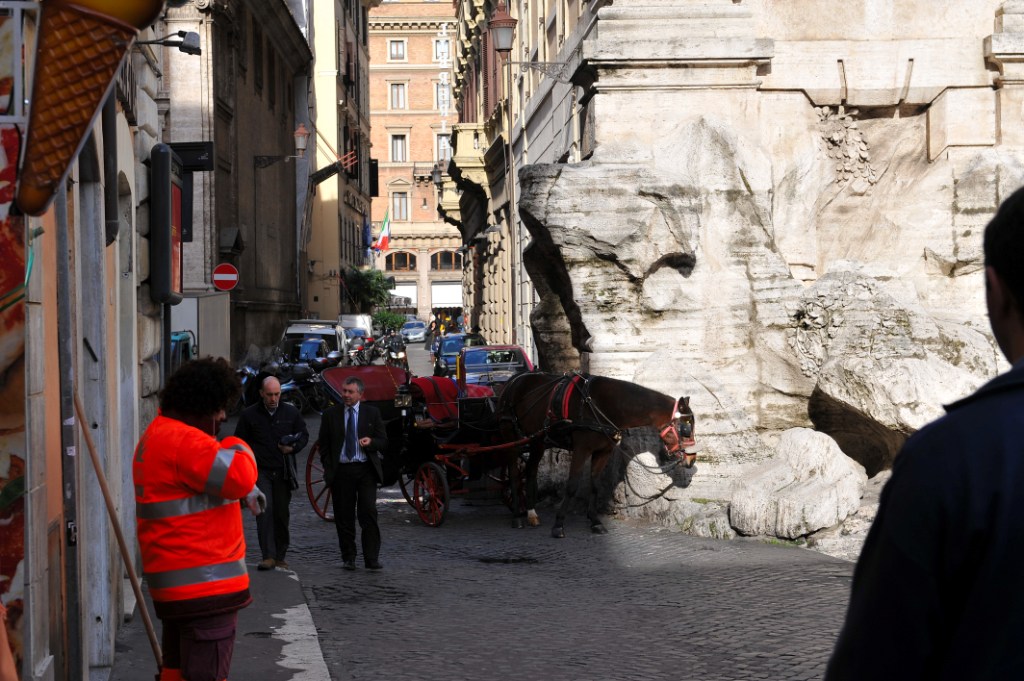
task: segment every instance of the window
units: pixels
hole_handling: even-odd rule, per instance
[[[450,135],[446,134],[437,134],[436,151],[436,158],[441,161],[449,161],[451,157]]]
[[[394,110],[406,108],[406,83],[390,83],[390,109]]]
[[[459,253],[451,251],[441,251],[431,255],[431,270],[461,270],[463,266],[462,261],[462,257]]]
[[[434,41],[434,61],[439,62],[444,62],[449,60],[449,39],[439,39]]]
[[[449,84],[444,82],[439,82],[435,84],[435,90],[436,108],[442,111],[446,116],[451,104],[451,89]]]
[[[385,265],[385,269],[391,271],[414,271],[416,268],[416,255],[403,252],[394,252],[386,256]]]
[[[264,66],[262,29],[254,16],[252,28],[252,39],[253,55],[252,60],[254,71],[254,85],[257,92],[261,93],[263,88],[263,70]]]
[[[406,44],[404,40],[388,40],[388,61],[406,61]]]
[[[396,192],[392,194],[392,202],[391,219],[397,221],[406,221],[409,219],[408,214],[408,192]]]
[[[407,149],[407,138],[405,134],[397,134],[391,136],[391,146],[390,144],[391,158],[391,162],[405,162],[408,160]]]

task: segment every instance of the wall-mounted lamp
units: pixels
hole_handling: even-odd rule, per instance
[[[201,55],[200,38],[198,33],[182,30],[159,39],[144,41],[136,41],[136,44],[143,45],[161,45],[169,47],[177,47],[179,51],[191,55]],[[180,40],[173,40],[175,36],[180,37]]]
[[[295,146],[296,154],[289,156],[278,155],[274,156],[266,156],[260,155],[254,156],[254,166],[257,168],[264,168],[283,160],[287,163],[287,159],[303,157],[307,148],[308,140],[310,132],[301,122],[293,134],[295,141]]]

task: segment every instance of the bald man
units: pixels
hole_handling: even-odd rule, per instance
[[[299,410],[288,404],[280,403],[281,387],[277,378],[268,375],[263,381],[260,388],[261,401],[247,408],[241,413],[234,435],[244,441],[254,450],[258,471],[257,486],[267,498],[266,512],[257,517],[257,532],[262,558],[257,570],[289,569],[286,556],[289,545],[289,507],[292,491],[298,487],[296,454],[304,448],[309,438],[308,430]]]

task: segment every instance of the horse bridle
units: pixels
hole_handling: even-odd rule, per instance
[[[695,446],[694,433],[694,417],[692,413],[684,414],[679,410],[680,398],[677,398],[672,409],[672,417],[669,422],[658,428],[659,436],[666,447],[667,454],[676,458],[681,458],[685,455],[694,453],[685,451]]]

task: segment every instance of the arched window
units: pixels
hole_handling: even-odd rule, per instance
[[[416,255],[404,252],[394,252],[387,255],[385,269],[389,271],[412,271],[416,269]]]
[[[440,270],[444,271],[459,270],[463,269],[463,262],[462,255],[454,251],[441,251],[431,255],[431,270]]]

